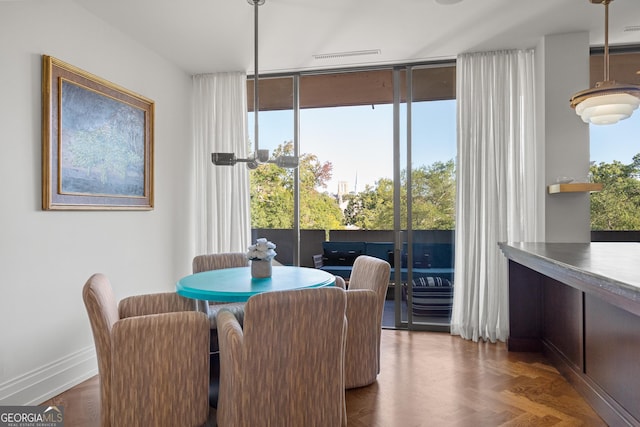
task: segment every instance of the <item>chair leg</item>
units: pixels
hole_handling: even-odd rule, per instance
[[[220,363],[219,352],[211,352],[210,355],[210,362],[209,385],[209,403],[212,408],[217,408],[217,404],[219,392],[220,370]]]
[[[219,392],[220,368],[220,364],[219,349],[217,329],[210,329],[210,362],[209,385],[209,403],[212,408],[217,408],[217,403]]]

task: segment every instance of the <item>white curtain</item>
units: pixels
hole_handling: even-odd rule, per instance
[[[211,160],[211,153],[216,152],[234,153],[240,158],[246,158],[248,150],[246,73],[241,72],[200,75],[193,76],[193,97],[195,153],[196,223],[195,230],[196,254],[227,252],[244,252],[251,243],[249,181],[248,171],[243,162],[233,166],[215,166]]]
[[[545,187],[540,185],[542,149],[535,139],[534,50],[520,50],[459,55],[457,59],[457,125],[458,137],[455,276],[455,287],[451,326],[451,333],[472,340],[506,341],[509,333],[507,261],[497,245],[500,241],[542,241],[542,199]]]

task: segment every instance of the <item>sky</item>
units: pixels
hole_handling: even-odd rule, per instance
[[[610,163],[614,160],[618,160],[625,164],[630,164],[634,155],[640,153],[640,110],[636,110],[632,116],[613,125],[590,125],[590,156],[592,161]]]
[[[325,190],[336,194],[339,181],[346,181],[348,191],[363,191],[366,185],[374,185],[379,178],[393,178],[393,116],[391,103],[385,105],[308,109],[300,111],[300,153],[315,153],[321,162],[330,161],[333,166],[333,177]],[[413,103],[412,135],[414,148],[412,152],[414,165],[431,164],[436,161],[445,162],[455,158],[456,148],[455,100]],[[633,155],[640,153],[640,111],[636,111],[632,117],[613,125],[590,125],[590,158],[597,163],[618,160],[625,164],[631,163]],[[260,148],[272,151],[280,144],[293,139],[293,111],[264,111],[259,113]],[[250,139],[253,140],[253,115],[249,114]],[[401,133],[401,142],[405,139],[404,129]],[[400,121],[404,123],[404,110]]]
[[[339,181],[347,181],[349,191],[362,191],[366,185],[374,185],[379,178],[393,178],[393,117],[391,104],[384,105],[310,109],[303,109],[300,114],[300,153],[315,153],[321,162],[328,161],[333,164],[333,178],[328,184],[326,191],[336,194]],[[428,103],[418,106],[414,104],[414,117],[421,117],[421,120],[413,120],[414,142],[420,141],[421,150],[413,149],[413,164],[431,164],[435,161],[447,161],[455,158],[455,100]],[[267,148],[271,151],[283,142],[293,139],[293,113],[289,111],[261,112],[259,117],[260,137],[259,145],[262,150]],[[250,140],[253,140],[253,118],[249,118]],[[405,132],[401,132],[401,140],[405,139]],[[430,135],[429,140],[424,140],[424,135]]]

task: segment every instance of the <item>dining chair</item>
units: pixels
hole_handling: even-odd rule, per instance
[[[345,354],[345,387],[349,389],[369,385],[375,382],[380,370],[380,344],[383,312],[390,276],[390,264],[386,261],[372,256],[360,255],[355,260],[349,280],[349,285],[346,291],[347,299],[347,305],[346,314],[348,325]],[[345,282],[342,277],[336,275],[336,286],[345,289]]]
[[[220,364],[219,357],[219,344],[217,326],[217,315],[220,310],[224,309],[232,313],[238,320],[241,326],[243,323],[245,302],[227,302],[207,301],[204,305],[210,324],[210,350],[209,401],[211,407],[216,408],[218,399],[219,389]],[[193,258],[192,265],[192,270],[194,274],[206,271],[249,266],[249,261],[245,253],[239,252],[228,252],[224,253],[217,253],[197,255]]]
[[[314,268],[320,268],[324,266],[323,259],[323,255],[321,254],[314,254],[313,256],[312,254],[313,265],[314,263]]]
[[[162,293],[134,296],[124,299],[117,304],[109,278],[99,273],[91,276],[83,287],[83,299],[90,321],[95,344],[100,382],[101,426],[199,426],[207,423],[209,415],[208,392],[209,352],[209,323],[204,313],[193,311],[193,303],[175,293]]]
[[[216,270],[228,268],[243,267],[249,266],[249,261],[245,253],[235,252],[229,252],[227,253],[218,253],[198,255],[193,258],[192,265],[192,270],[194,274],[206,271]],[[243,321],[245,302],[238,302],[234,303],[209,301],[207,305],[208,315],[212,332],[212,340],[211,338],[212,351],[217,351],[217,338],[215,335],[217,314],[220,309],[224,308],[232,312],[239,320],[241,325]]]
[[[222,309],[218,314],[218,326],[221,362],[220,392],[217,413],[217,422],[220,427],[292,426],[319,427],[346,425],[346,412],[343,368],[346,325],[345,311],[346,299],[344,290],[332,286],[320,288],[262,293],[251,297],[246,304],[243,328],[231,312]]]

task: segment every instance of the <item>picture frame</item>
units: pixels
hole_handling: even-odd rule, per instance
[[[153,193],[154,101],[48,55],[43,55],[42,107],[42,210],[153,210]]]

